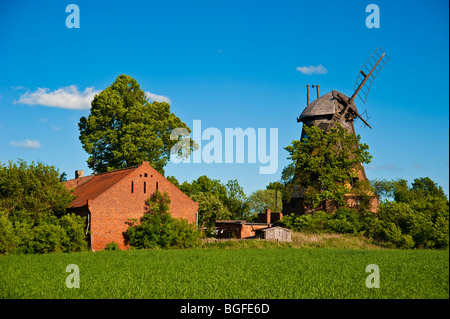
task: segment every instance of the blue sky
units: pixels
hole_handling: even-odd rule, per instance
[[[89,95],[108,87],[120,73],[134,77],[145,91],[170,100],[171,110],[192,128],[193,120],[201,120],[202,128],[214,127],[224,132],[226,128],[278,128],[278,171],[272,175],[259,174],[259,164],[167,164],[165,174],[190,181],[204,175],[224,181],[237,178],[247,195],[280,178],[281,171],[288,163],[285,147],[300,136],[301,126],[295,121],[306,105],[306,84],[319,84],[321,95],[335,89],[351,96],[358,72],[371,53],[380,46],[391,59],[373,84],[366,104],[356,100],[360,113],[367,109],[373,129],[361,128],[361,121],[355,123],[356,130],[370,147],[373,160],[366,168],[368,179],[385,179],[430,177],[449,193],[449,33],[448,1],[153,1],[0,1],[0,163],[21,158],[27,161],[40,161],[55,166],[72,178],[76,169],[84,169],[88,175],[87,156],[80,144],[77,124],[81,116],[88,116]],[[78,4],[80,11],[80,28],[67,28],[65,7],[71,3]],[[373,2],[380,8],[380,28],[367,28],[365,7]],[[321,65],[327,70],[325,74],[303,74],[296,68]]]

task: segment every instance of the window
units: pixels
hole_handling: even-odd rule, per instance
[[[158,190],[158,186],[159,186],[157,181],[156,184],[156,190]]]
[[[144,177],[147,177],[149,175],[146,173],[144,173]]]
[[[144,193],[146,193],[146,182],[144,182]]]
[[[131,185],[131,193],[134,193],[134,183],[132,180]]]

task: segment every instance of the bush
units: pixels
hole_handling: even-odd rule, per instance
[[[118,243],[114,242],[110,242],[112,243],[107,243],[104,249],[106,251],[116,251],[120,250]]]
[[[124,234],[127,239],[127,243],[136,248],[142,249],[151,248],[192,248],[200,245],[200,233],[184,219],[179,219],[173,218],[168,210],[168,205],[171,201],[166,193],[162,194],[157,190],[148,201],[149,211],[140,218],[140,223],[129,227]]]
[[[48,166],[41,163],[35,164],[28,164],[20,159],[17,163],[9,162],[8,166],[0,165],[0,254],[23,253],[72,252],[88,249],[85,234],[85,218],[72,214],[66,214],[66,209],[72,201],[73,197],[60,181],[60,173],[52,166]]]
[[[44,224],[32,228],[31,233],[31,240],[27,243],[27,247],[26,251],[33,253],[40,253],[59,252],[63,251],[62,241],[64,240],[65,234],[64,230],[60,226],[49,224]]]
[[[7,254],[12,252],[15,248],[18,242],[18,239],[14,231],[14,229],[13,225],[4,214],[5,213],[0,212],[0,254]]]
[[[305,215],[287,215],[276,224],[298,231],[338,233],[357,234],[366,236],[388,247],[409,249],[410,248],[447,248],[449,244],[449,203],[441,188],[434,184],[430,179],[415,179],[412,189],[408,189],[406,181],[388,183],[389,187],[384,186],[386,182],[377,184],[379,188],[383,187],[391,193],[396,200],[392,201],[388,200],[381,202],[377,214],[369,211],[359,212],[346,208],[340,208],[334,213],[328,213],[320,211]]]

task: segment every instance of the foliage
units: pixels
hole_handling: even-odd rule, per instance
[[[358,235],[365,230],[364,229],[359,213],[353,210],[346,208],[339,208],[333,215],[323,211],[316,211],[310,214],[297,216],[293,214],[283,216],[283,220],[276,224],[298,231],[304,231],[320,233],[337,233]]]
[[[231,218],[231,214],[228,209],[214,194],[210,193],[205,193],[201,192],[196,194],[191,195],[191,199],[199,203],[198,212],[198,223],[204,233],[208,238],[214,235],[213,227],[215,227],[215,220],[226,220]]]
[[[372,157],[368,151],[368,145],[360,142],[360,136],[352,134],[338,124],[338,128],[332,128],[329,132],[325,132],[320,128],[313,126],[312,127],[304,126],[305,137],[301,141],[295,140],[290,145],[285,148],[290,154],[290,158],[293,162],[283,170],[282,176],[287,186],[287,192],[291,193],[296,189],[305,189],[305,201],[306,205],[315,208],[329,200],[333,201],[339,207],[345,205],[344,195],[350,191],[349,185],[353,183],[353,178],[357,177],[357,167],[363,163],[370,163]]]
[[[7,166],[0,165],[0,254],[21,253],[36,253],[81,251],[87,249],[85,234],[85,218],[71,214],[66,214],[66,209],[72,201],[73,197],[60,181],[60,173],[52,166],[48,166],[41,163],[34,163],[28,164],[20,159],[16,164],[10,161]]]
[[[289,215],[285,216],[279,224],[297,231],[344,233],[358,235],[362,234],[388,247],[403,248],[447,248],[449,244],[449,202],[441,188],[427,177],[414,180],[410,188],[405,180],[389,181],[378,181],[374,187],[378,193],[396,199],[392,201],[385,200],[381,202],[377,214],[369,211],[359,212],[345,208],[338,209],[335,214],[330,214],[320,211],[301,216]]]
[[[192,248],[199,244],[199,233],[184,219],[177,219],[172,217],[169,211],[170,198],[165,191],[162,195],[158,190],[147,200],[148,212],[143,215],[140,219],[140,223],[131,226],[126,230],[125,234],[129,244],[134,247],[142,249],[151,248]]]
[[[249,196],[248,201],[250,209],[250,214],[255,214],[264,213],[266,209],[270,209],[273,211],[281,211],[282,207],[282,198],[281,191],[277,191],[270,189],[264,190],[258,190],[254,192]],[[275,203],[275,196],[277,201]],[[277,192],[277,197],[275,194]]]
[[[176,177],[172,176],[168,176],[165,178],[178,188],[180,189],[180,185],[178,179],[177,181]]]
[[[226,190],[226,197],[223,202],[224,204],[232,214],[232,219],[242,219],[246,217],[248,213],[249,209],[246,196],[242,188],[239,184],[237,180],[229,180],[225,186]]]
[[[212,179],[204,175],[190,183],[186,181],[181,184],[180,189],[187,195],[199,203],[199,219],[201,224],[205,220],[205,225],[209,225],[217,214],[220,219],[240,219],[244,218],[248,215],[249,209],[246,196],[242,188],[239,184],[237,180],[229,180],[224,186],[220,180]]]
[[[120,249],[118,243],[114,242],[110,242],[112,243],[107,243],[104,249],[106,251],[120,251]]]
[[[171,149],[178,141],[170,138],[172,130],[180,128],[190,131],[186,124],[170,111],[170,105],[165,102],[156,102],[150,103],[145,93],[140,87],[136,80],[124,74],[118,76],[114,83],[102,91],[94,97],[88,118],[82,117],[79,122],[80,140],[84,149],[89,155],[88,166],[96,172],[104,172],[131,166],[138,165],[143,161],[147,161],[162,174],[170,157]],[[193,142],[189,150],[195,149]]]
[[[48,166],[42,163],[34,163],[28,164],[24,161],[19,159],[16,164],[10,161],[7,166],[0,164],[0,209],[5,211],[9,220],[13,222],[21,222],[34,223],[43,218],[50,215],[62,216],[74,198],[59,180],[59,172],[52,166]]]

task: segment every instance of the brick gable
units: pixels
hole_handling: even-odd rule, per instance
[[[157,189],[162,193],[167,192],[171,201],[169,206],[172,216],[176,218],[183,218],[192,224],[196,223],[196,215],[198,208],[198,204],[192,200],[146,162],[139,166],[134,168],[96,175],[74,189],[74,194],[79,196],[72,204],[69,210],[76,212],[76,209],[86,206],[90,214],[91,250],[102,250],[107,243],[117,242],[122,249],[126,248],[123,234],[130,225],[129,219],[139,219],[146,211],[145,203]],[[68,181],[70,186],[75,183]]]

